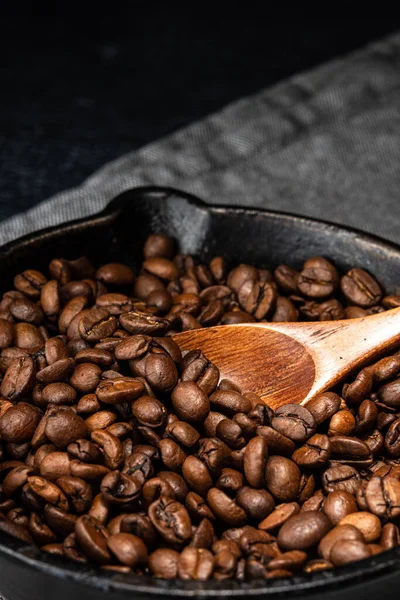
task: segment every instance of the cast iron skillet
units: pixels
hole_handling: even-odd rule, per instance
[[[365,267],[377,275],[389,294],[398,292],[400,283],[400,247],[359,231],[301,217],[267,211],[206,205],[192,196],[169,188],[135,188],[120,195],[100,214],[26,236],[0,249],[0,293],[10,289],[14,275],[27,268],[46,268],[51,257],[75,258],[85,254],[97,264],[119,260],[135,266],[139,265],[142,243],[150,232],[163,232],[175,236],[180,242],[181,251],[195,254],[204,260],[221,253],[233,263],[246,262],[271,268],[284,261],[298,268],[309,256],[320,255],[330,256],[343,271],[353,266]],[[178,597],[275,597],[292,596],[308,598],[323,594],[325,600],[339,597],[344,600],[384,593],[386,599],[397,596],[400,582],[400,548],[344,568],[282,580],[257,581],[249,583],[227,582],[168,582],[117,574],[57,559],[4,534],[0,534],[0,592],[9,600],[63,600],[69,598],[80,600],[126,600],[133,597],[143,600],[161,596],[167,599]]]

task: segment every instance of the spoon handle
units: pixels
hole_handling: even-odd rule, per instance
[[[367,364],[375,357],[400,345],[400,307],[385,312],[370,316],[340,321],[308,323],[306,328],[299,327],[299,323],[266,324],[266,327],[274,329],[290,336],[303,344],[314,360],[315,368],[315,377],[313,386],[304,401],[335,384],[346,375],[362,365]]]

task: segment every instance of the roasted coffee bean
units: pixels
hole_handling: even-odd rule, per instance
[[[152,553],[149,557],[148,564],[153,576],[160,579],[176,579],[178,572],[178,565],[180,554],[175,550],[168,548],[159,548]]]
[[[312,266],[305,267],[298,276],[297,285],[298,290],[307,297],[314,298],[325,298],[331,295],[336,289],[338,282],[337,272],[332,265],[328,266],[327,261],[322,262],[323,259]]]
[[[95,276],[96,279],[108,285],[117,286],[127,286],[133,284],[134,279],[134,275],[132,269],[124,264],[118,263],[111,263],[104,265],[97,270]]]
[[[339,466],[331,467],[324,472],[322,476],[322,482],[325,493],[329,493],[335,491],[344,490],[354,495],[355,495],[361,483],[361,479],[359,474],[355,468],[347,465],[341,465]]]
[[[319,468],[325,464],[329,460],[332,448],[330,438],[323,434],[315,434],[302,446],[295,451],[292,456],[292,460],[300,467],[313,468]]]
[[[51,383],[44,387],[42,391],[41,396],[42,402],[46,403],[59,404],[70,404],[74,403],[77,394],[74,388],[69,385],[65,383]]]
[[[62,359],[42,369],[36,374],[36,378],[38,382],[44,384],[48,384],[63,381],[71,372],[74,368],[75,364],[74,360],[71,358],[65,358],[67,359]]]
[[[283,264],[277,267],[274,272],[274,277],[280,289],[284,292],[288,294],[295,294],[297,291],[297,286],[299,274],[296,270],[287,265]]]
[[[386,523],[382,528],[380,540],[380,545],[385,549],[390,549],[394,548],[399,545],[400,541],[399,530],[397,526],[393,523]]]
[[[202,496],[206,495],[208,491],[212,486],[212,479],[209,471],[206,465],[200,459],[193,456],[188,456],[185,460],[182,466],[182,474],[189,487],[195,492]]]
[[[178,382],[178,374],[175,363],[170,357],[163,354],[151,354],[146,358],[145,367],[145,376],[150,385],[155,392],[167,392],[173,389]]]
[[[397,379],[383,386],[379,390],[379,397],[381,401],[388,406],[399,410],[400,404],[400,379]]]
[[[234,496],[243,485],[244,482],[242,473],[234,469],[230,468],[223,468],[216,482],[216,487],[231,496]]]
[[[94,519],[86,515],[82,515],[78,520],[76,524],[75,532],[78,543],[87,556],[93,560],[102,564],[106,564],[111,560],[111,556],[107,546],[108,531],[103,526]]]
[[[384,443],[386,452],[388,453],[390,457],[396,458],[400,458],[400,419],[396,419],[389,427],[386,434]],[[1,419],[0,424],[1,426]],[[1,433],[1,427],[0,430]]]
[[[245,281],[238,291],[238,300],[241,308],[258,320],[268,317],[274,309],[277,297],[276,286],[274,283],[255,281],[250,279],[250,280]]]
[[[39,476],[30,476],[28,479],[29,486],[34,493],[45,501],[63,510],[68,511],[69,507],[67,498],[59,487],[53,483],[50,482]]]
[[[349,514],[357,512],[358,509],[356,500],[353,494],[344,490],[339,490],[328,493],[323,505],[323,510],[333,524],[334,525],[338,525],[342,518]]]
[[[3,440],[14,443],[21,443],[29,441],[32,437],[41,418],[41,414],[39,410],[29,404],[21,402],[18,405],[10,407],[0,418],[0,434]]]
[[[73,442],[79,439],[84,438],[88,435],[88,429],[84,420],[70,408],[66,407],[58,407],[53,409],[47,416],[45,428],[45,434],[48,440],[55,444],[59,448],[63,449]]]
[[[319,543],[321,539],[325,536],[331,527],[331,524],[327,516],[318,511],[303,511],[298,514],[293,516],[285,522],[279,531],[277,539],[279,546],[286,550],[305,550]]]
[[[4,319],[0,318],[0,348],[3,349],[8,348],[12,343],[14,336],[14,327],[12,323]]]
[[[265,471],[265,480],[267,488],[278,502],[289,502],[295,500],[300,490],[300,482],[301,474],[299,469],[294,462],[287,458],[279,456],[270,456],[267,461]]]
[[[331,436],[342,435],[347,436],[351,436],[354,434],[356,426],[356,420],[353,414],[348,410],[340,410],[331,417],[329,424],[328,435]]]
[[[245,511],[238,505],[226,494],[216,488],[211,488],[207,494],[207,502],[214,515],[223,522],[231,526],[239,527],[246,524],[247,518]]]
[[[349,271],[345,276],[343,276],[340,283],[342,292],[350,302],[363,308],[368,308],[379,303],[382,297],[382,292],[381,288],[374,278],[368,273],[362,269],[354,268]]]
[[[267,441],[269,454],[276,454],[286,456],[290,456],[295,449],[295,444],[292,440],[275,430],[271,427],[267,426],[259,426],[257,429],[257,435],[263,437]]]
[[[360,541],[344,540],[336,543],[332,549],[331,558],[332,563],[336,566],[340,566],[366,558],[371,557],[371,551],[368,545]]]
[[[173,471],[181,471],[186,459],[186,454],[174,440],[168,438],[160,441],[158,445],[160,452],[162,462],[165,467]]]
[[[245,446],[246,442],[245,438],[242,435],[242,431],[239,425],[234,421],[230,419],[222,419],[218,424],[216,428],[216,436],[220,439],[232,449],[239,449]]]
[[[183,421],[193,424],[203,422],[206,418],[210,410],[210,402],[205,393],[201,390],[197,384],[191,381],[187,381],[183,382],[180,382],[174,389],[171,396],[173,409],[179,418]]]
[[[172,498],[162,496],[150,506],[148,511],[148,515],[154,527],[166,542],[180,545],[186,542],[191,536],[191,521],[188,513],[186,509],[183,505]]]
[[[147,549],[142,539],[132,534],[123,532],[112,535],[107,538],[107,547],[119,562],[132,568],[143,567],[147,565],[148,557]]]
[[[243,284],[247,281],[257,281],[259,278],[259,274],[256,268],[250,265],[241,264],[230,272],[228,276],[227,283],[229,287],[238,293]]]
[[[70,466],[71,458],[67,452],[52,451],[43,458],[39,466],[40,473],[42,477],[50,481],[56,481],[60,477],[69,476],[71,472]]]
[[[132,407],[132,411],[133,415],[141,425],[152,428],[156,428],[165,427],[168,415],[167,411],[164,405],[158,400],[149,396],[142,396],[133,402]]]
[[[137,500],[140,494],[141,484],[141,480],[139,477],[129,476],[119,472],[120,471],[113,471],[106,474],[101,483],[101,492],[108,502],[114,505],[124,505],[129,504]]]
[[[116,420],[117,416],[113,411],[106,410],[96,412],[88,417],[85,422],[87,427],[90,432],[97,430],[105,429],[112,425]]]
[[[96,389],[96,395],[101,402],[112,405],[135,400],[141,395],[144,389],[144,384],[135,378],[124,378],[119,376],[115,379],[105,379],[100,382]]]
[[[278,408],[273,419],[272,418],[271,425],[275,430],[296,442],[303,442],[313,434],[315,430],[315,421],[310,411],[306,408],[297,404],[287,404]]]
[[[214,521],[215,517],[203,498],[198,494],[192,491],[187,494],[185,501],[185,505],[192,520],[192,521],[197,522],[205,518],[209,520]]]
[[[317,426],[333,416],[339,409],[341,400],[337,394],[330,392],[325,392],[314,397],[308,402],[306,407],[313,416]]]
[[[119,317],[120,324],[125,330],[131,334],[152,335],[162,335],[166,333],[169,327],[169,322],[165,319],[151,315],[139,312],[132,311],[130,312],[124,313]]]
[[[245,486],[238,490],[235,500],[238,505],[243,508],[249,517],[249,518],[257,520],[258,522],[266,518],[273,510],[275,503],[272,496],[267,491],[262,489],[258,490]]]
[[[360,439],[354,437],[337,435],[329,437],[332,453],[332,460],[337,460],[343,462],[362,461],[370,458],[371,456],[369,447]]]
[[[380,536],[382,527],[379,518],[375,515],[365,511],[361,511],[352,513],[343,517],[339,523],[339,525],[352,525],[360,531],[364,537],[365,541],[369,543],[377,540]]]
[[[166,433],[173,439],[180,444],[188,448],[191,448],[195,446],[200,438],[200,433],[193,427],[188,423],[181,421],[177,420],[169,424],[166,428]]]
[[[238,392],[231,390],[218,390],[210,396],[210,402],[213,407],[214,408],[228,415],[232,415],[238,412],[248,413],[252,408],[250,400],[243,396]]]
[[[30,356],[25,356],[20,358],[13,360],[8,367],[1,385],[0,390],[2,397],[9,400],[16,400],[25,395],[31,391],[35,382],[36,371],[34,363]]]

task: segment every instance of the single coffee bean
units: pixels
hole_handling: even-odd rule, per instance
[[[66,452],[53,451],[48,454],[43,459],[40,464],[39,470],[42,477],[50,481],[55,481],[59,478],[65,476],[69,476],[71,471],[70,466],[71,459],[68,453]]]
[[[334,566],[340,566],[366,558],[371,557],[371,550],[366,544],[360,541],[352,540],[346,540],[336,543],[334,546],[331,553],[331,560]]]
[[[259,522],[267,517],[271,513],[274,508],[275,503],[272,496],[267,491],[262,489],[258,490],[245,486],[239,489],[235,499],[237,504],[244,509],[249,518],[257,520]]]
[[[102,480],[100,488],[103,495],[110,504],[115,505],[128,505],[137,500],[140,494],[141,484],[141,477],[131,477],[117,471],[113,471],[106,474]]]
[[[325,536],[331,527],[328,517],[321,512],[315,511],[305,511],[291,517],[286,521],[279,531],[277,539],[279,546],[286,550],[305,550],[319,543],[321,539]]]
[[[337,490],[339,491],[334,491],[328,494],[323,506],[323,510],[333,524],[334,525],[338,525],[342,518],[349,514],[357,512],[358,509],[355,497],[347,491],[343,490]]]
[[[209,550],[202,548],[198,548],[186,547],[181,554],[178,561],[178,575],[181,580],[189,580],[206,581],[210,579],[212,575],[214,566],[214,559],[213,555]]]
[[[340,410],[331,417],[329,424],[328,435],[331,436],[339,435],[343,435],[350,436],[354,434],[356,426],[356,420],[353,414],[348,410]]]
[[[324,472],[322,476],[322,482],[325,493],[329,493],[334,491],[343,490],[355,495],[361,483],[361,479],[359,474],[355,468],[347,465],[341,465],[339,466],[331,467]]]
[[[247,518],[245,511],[223,492],[215,488],[211,488],[207,494],[207,502],[214,515],[223,522],[231,526],[239,527],[246,524]]]
[[[75,365],[75,361],[71,358],[65,358],[67,359],[62,359],[42,369],[36,374],[36,378],[39,383],[46,384],[55,383],[66,379],[73,369]]]
[[[2,397],[9,400],[16,400],[25,395],[31,391],[35,382],[36,371],[34,362],[30,356],[25,356],[20,358],[13,360],[8,367],[1,385],[0,390]]]
[[[400,378],[399,378],[381,387],[378,392],[380,400],[385,404],[396,409],[400,408]]]
[[[166,433],[173,439],[180,444],[188,448],[195,446],[200,438],[200,433],[193,427],[188,423],[178,420],[173,422],[166,427]]]
[[[210,402],[205,393],[201,390],[197,384],[191,381],[187,381],[183,382],[180,382],[174,389],[171,396],[173,409],[179,418],[183,421],[193,424],[203,422],[209,413],[210,407]]]
[[[39,410],[29,404],[21,402],[18,405],[10,407],[0,418],[0,434],[3,440],[7,442],[18,443],[23,443],[29,441],[32,437],[41,418],[41,414]]]
[[[191,489],[198,494],[202,496],[206,495],[208,491],[212,486],[212,479],[209,471],[203,462],[194,456],[188,456],[185,460],[182,466],[182,473],[185,480]]]
[[[299,275],[297,282],[298,290],[303,294],[311,298],[325,298],[329,296],[334,292],[338,282],[337,274],[335,270],[326,266],[321,264],[305,268]]]
[[[391,423],[386,433],[384,443],[386,452],[388,453],[390,457],[396,458],[400,458],[400,419],[397,419]]]
[[[95,274],[95,278],[100,281],[107,285],[116,286],[125,286],[132,285],[134,280],[134,276],[133,272],[131,268],[123,264],[119,263],[111,263],[104,265],[97,270]]]
[[[166,319],[143,313],[134,311],[121,314],[119,321],[121,326],[128,332],[135,335],[139,334],[144,335],[162,335],[166,333],[170,325]]]
[[[265,471],[265,479],[266,485],[269,491],[278,502],[289,502],[295,500],[300,490],[300,482],[301,474],[299,469],[294,462],[287,458],[279,456],[270,456],[267,461]]]
[[[232,415],[238,412],[248,413],[252,408],[250,400],[249,400],[237,392],[232,390],[230,391],[219,390],[210,395],[210,402],[213,407],[218,410],[229,415]]]
[[[272,427],[280,433],[296,442],[303,442],[311,436],[315,430],[315,422],[314,418],[308,409],[297,404],[287,404],[278,408],[271,422]]]
[[[111,560],[111,556],[107,546],[108,531],[103,526],[94,519],[86,515],[83,515],[78,519],[75,530],[76,537],[79,544],[87,556],[93,560],[102,564],[106,564]]]
[[[96,389],[96,395],[99,400],[104,403],[113,405],[136,400],[142,393],[145,385],[136,378],[125,378],[118,376],[118,379],[105,379],[99,383]]]
[[[339,523],[339,525],[352,525],[361,531],[366,542],[370,543],[376,541],[380,536],[382,527],[379,518],[375,515],[365,511],[360,511],[358,512],[352,513],[343,517]]]
[[[132,534],[123,532],[112,535],[107,538],[107,547],[119,562],[132,568],[143,567],[147,565],[148,557],[147,549],[142,539]]]
[[[164,405],[158,400],[149,396],[142,396],[132,403],[132,412],[134,416],[140,424],[152,428],[156,428],[165,427],[168,415],[167,411]]]
[[[267,441],[269,454],[274,454],[286,456],[291,456],[295,448],[295,444],[293,441],[271,427],[267,426],[259,426],[257,429],[257,435],[263,437]]]
[[[329,419],[339,410],[340,404],[340,396],[331,392],[325,392],[314,397],[308,402],[306,407],[313,416],[317,426]]]
[[[42,402],[46,403],[59,404],[71,404],[75,402],[76,396],[76,392],[74,388],[69,385],[65,383],[51,383],[43,388],[41,396]]]
[[[168,548],[159,548],[150,555],[148,561],[149,567],[154,577],[161,579],[176,579],[178,572],[179,553],[175,550]]]
[[[331,442],[329,436],[322,434],[315,434],[302,446],[295,451],[292,456],[292,460],[300,467],[313,468],[318,468],[326,464],[330,457],[331,451]]]
[[[180,545],[186,542],[191,536],[191,523],[189,515],[186,509],[183,505],[172,498],[162,496],[151,505],[148,510],[148,515],[154,527],[166,542]]]
[[[48,414],[45,427],[45,434],[48,440],[55,444],[60,449],[66,448],[67,446],[78,439],[85,438],[88,434],[88,430],[84,420],[70,408],[66,407],[57,407]]]
[[[382,297],[382,292],[381,288],[374,278],[368,273],[362,269],[354,268],[349,271],[345,276],[343,276],[340,283],[342,292],[350,302],[363,308],[368,308],[379,303]]]
[[[10,322],[0,317],[0,348],[3,349],[8,348],[12,344],[14,336],[14,325]]]
[[[399,545],[400,541],[399,530],[397,526],[393,523],[387,523],[383,525],[380,540],[380,545],[385,549],[390,549],[394,548]]]
[[[246,447],[244,458],[244,472],[247,480],[252,487],[257,488],[263,487],[264,483],[264,477],[266,464],[268,456],[268,445],[266,440],[262,436],[258,436],[250,440]]]

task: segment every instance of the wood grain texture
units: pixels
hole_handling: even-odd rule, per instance
[[[343,321],[302,323],[263,323],[232,325],[193,330],[173,336],[183,350],[200,349],[220,369],[221,377],[228,378],[238,384],[244,392],[257,392],[267,404],[274,408],[290,402],[305,403],[318,393],[334,385],[352,371],[371,361],[376,356],[400,345],[400,308],[376,315]]]

